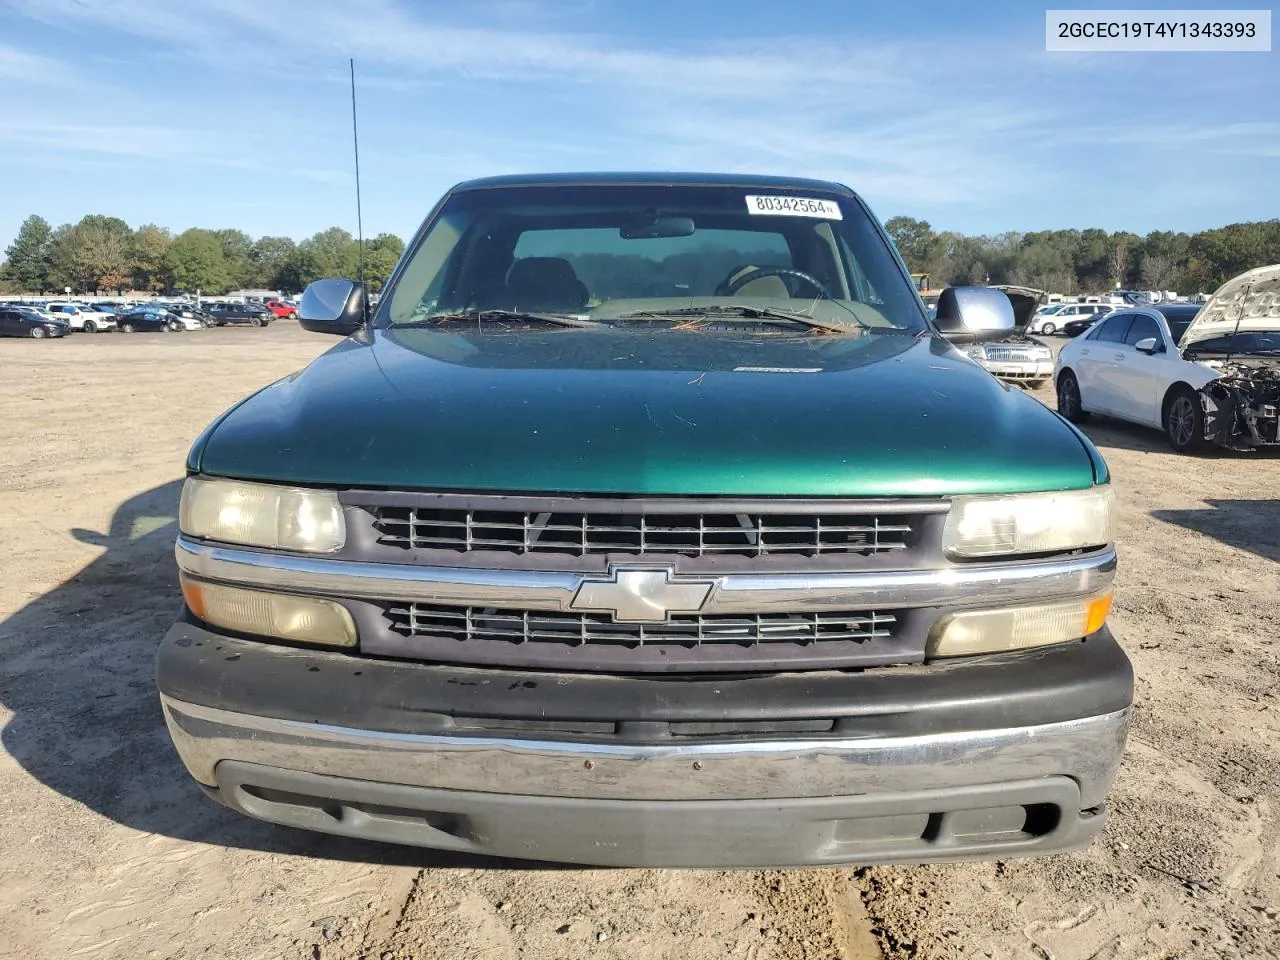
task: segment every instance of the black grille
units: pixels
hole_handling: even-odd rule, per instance
[[[662,514],[620,514],[379,506],[373,509],[379,544],[410,549],[442,549],[460,551],[507,551],[518,554],[549,553],[580,557],[593,554],[661,554],[700,557],[720,555],[754,556],[789,555],[868,555],[904,550],[910,546],[915,517],[903,515],[720,513]]]
[[[749,615],[676,615],[664,623],[619,623],[602,614],[450,607],[430,604],[407,604],[387,606],[385,614],[392,630],[405,637],[428,636],[464,641],[478,640],[569,645],[604,644],[636,648],[648,645],[674,645],[692,648],[710,644],[727,644],[750,647],[762,644],[808,644],[823,641],[860,642],[893,637],[899,619],[892,613],[871,611]]]

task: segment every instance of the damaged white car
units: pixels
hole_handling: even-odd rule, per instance
[[[1028,329],[1034,328],[1034,318],[1037,309],[1046,297],[1045,291],[1028,287],[1009,285],[994,285],[1008,296],[1014,308],[1015,333],[1003,340],[973,345],[965,349],[965,353],[999,380],[1035,390],[1049,382],[1054,372],[1053,351],[1042,342],[1027,335]]]
[[[1216,444],[1236,451],[1280,444],[1280,264],[1251,270],[1225,283],[1204,306],[1166,304],[1120,309],[1062,348],[1055,367],[1059,413],[1075,423],[1095,412],[1163,429],[1172,448],[1180,452],[1200,452]]]

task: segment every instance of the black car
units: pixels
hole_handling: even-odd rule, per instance
[[[181,332],[186,329],[182,319],[168,311],[153,307],[144,307],[131,310],[119,315],[117,319],[119,331],[126,333],[141,332]]]
[[[260,304],[250,303],[205,303],[205,310],[213,319],[216,326],[223,326],[230,323],[246,323],[253,326],[264,327],[274,319],[274,315],[266,308]]]
[[[1064,335],[1071,338],[1077,337],[1089,329],[1097,322],[1110,314],[1110,312],[1100,312],[1095,314],[1066,322],[1061,329]]]
[[[190,304],[170,304],[164,308],[178,317],[198,320],[204,327],[211,327],[216,325],[215,319],[203,309]]]
[[[62,321],[45,318],[35,313],[17,309],[0,307],[0,336],[13,337],[45,338],[65,336],[70,330],[70,325]]]

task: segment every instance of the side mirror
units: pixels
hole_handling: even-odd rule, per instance
[[[299,324],[308,331],[345,336],[352,334],[362,327],[365,319],[366,303],[364,288],[361,284],[345,279],[322,279],[309,284],[303,294],[298,310]]]
[[[960,342],[978,342],[1002,339],[1012,333],[1015,327],[1014,308],[1009,298],[1002,290],[977,286],[946,287],[939,297],[934,324],[938,331],[949,340]]]
[[[1146,354],[1151,355],[1159,352],[1159,344],[1157,339],[1153,337],[1149,337],[1138,340],[1134,345],[1135,349]]]

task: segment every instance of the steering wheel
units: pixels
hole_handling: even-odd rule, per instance
[[[821,281],[809,274],[794,268],[778,267],[753,267],[741,275],[723,282],[716,288],[714,295],[719,296],[731,295],[737,292],[750,281],[767,277],[795,278],[808,284],[824,298],[831,299],[830,295]],[[787,284],[789,291],[791,284]]]

